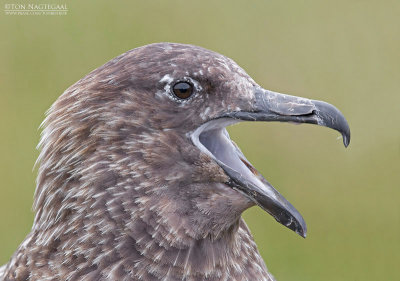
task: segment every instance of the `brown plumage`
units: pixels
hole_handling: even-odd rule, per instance
[[[248,162],[240,151],[229,139],[224,127],[240,120],[285,121],[312,123],[327,126],[341,131],[347,146],[349,138],[348,124],[336,109],[324,103],[283,95],[263,90],[238,66],[230,59],[199,47],[181,44],[159,43],[138,48],[125,53],[95,70],[66,90],[52,106],[45,121],[40,144],[39,169],[34,205],[36,215],[31,231],[7,264],[0,269],[3,280],[273,280],[267,269],[240,213],[257,203],[276,219],[304,237],[306,230],[302,217]]]

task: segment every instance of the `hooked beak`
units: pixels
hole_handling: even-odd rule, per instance
[[[244,111],[235,112],[225,115],[235,119],[250,121],[277,121],[284,122],[307,123],[321,125],[339,131],[342,135],[345,147],[349,146],[350,138],[350,128],[344,116],[337,108],[330,104],[322,101],[313,100],[274,92],[260,88],[255,88],[255,104],[252,112]]]
[[[325,102],[307,99],[278,93],[262,89],[257,87],[254,91],[254,100],[252,108],[223,114],[218,118],[205,123],[193,132],[191,136],[193,143],[203,151],[211,156],[222,168],[231,179],[226,184],[243,194],[271,215],[280,223],[306,238],[307,229],[305,221],[299,212],[252,166],[239,149],[230,139],[225,127],[241,121],[274,121],[317,124],[337,130],[342,134],[345,147],[349,146],[350,138],[350,131],[347,121],[339,110],[332,105]]]

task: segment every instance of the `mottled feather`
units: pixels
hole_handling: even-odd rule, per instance
[[[44,122],[37,164],[39,168],[34,204],[35,217],[32,229],[5,267],[0,268],[4,280],[230,280],[273,280],[241,215],[244,210],[255,204],[227,185],[227,175],[215,161],[192,144],[187,133],[219,114],[222,108],[235,108],[239,99],[243,105],[252,94],[248,89],[256,83],[233,61],[223,56],[199,47],[179,44],[159,43],[138,48],[124,53],[95,70],[66,90],[51,107]],[[171,94],[168,82],[177,77],[190,77],[200,96],[191,103],[177,101]]]

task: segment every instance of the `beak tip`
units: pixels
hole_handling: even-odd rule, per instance
[[[350,128],[348,123],[346,119],[339,109],[332,105],[328,103],[321,101],[314,100],[313,102],[316,108],[317,115],[319,119],[318,124],[335,130],[341,133],[343,140],[343,145],[347,148],[350,142]]]
[[[305,226],[304,228],[300,228],[295,232],[301,236],[301,237],[306,238],[307,234],[307,229]]]
[[[294,222],[288,225],[283,223],[283,225],[284,225],[299,235],[304,238],[306,238],[307,234],[307,226],[302,216],[296,211],[297,212],[293,212],[294,216],[294,221],[291,222]],[[278,221],[281,223],[283,222]]]
[[[350,134],[343,134],[343,142],[345,147],[347,148],[349,146],[350,140]]]

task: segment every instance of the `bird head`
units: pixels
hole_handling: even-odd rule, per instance
[[[306,225],[300,213],[259,173],[230,139],[226,127],[242,121],[287,122],[316,124],[338,130],[342,135],[345,146],[349,145],[350,135],[349,127],[341,112],[329,103],[281,94],[263,89],[232,60],[222,55],[196,46],[160,42],[128,51],[95,70],[69,88],[53,105],[45,121],[41,143],[40,166],[35,202],[37,225],[50,220],[54,222],[91,213],[101,216],[102,209],[114,224],[135,233],[139,227],[131,222],[139,220],[148,225],[159,225],[165,228],[165,237],[179,233],[193,237],[218,236],[226,230],[236,226],[242,212],[251,206],[258,205],[286,227],[305,237]]]

